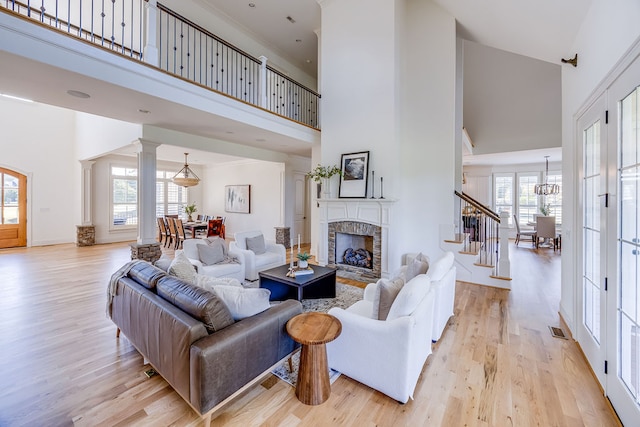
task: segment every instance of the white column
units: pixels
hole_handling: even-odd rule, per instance
[[[259,79],[260,77],[259,90],[260,91],[259,98],[259,106],[263,108],[267,108],[267,58],[264,56],[260,56],[259,58],[261,62],[260,74]]]
[[[500,214],[499,237],[499,258],[496,275],[500,277],[511,278],[510,271],[509,244],[508,245],[509,229],[509,213],[503,210]]]
[[[146,140],[140,139],[134,143],[137,145],[138,159],[138,232],[137,244],[147,244],[156,243],[156,151],[159,144]]]
[[[88,226],[92,225],[92,167],[95,161],[80,161],[82,167],[81,174],[81,205],[82,209],[81,216],[81,226]]]
[[[147,63],[155,66],[159,66],[159,54],[156,43],[157,39],[157,0],[150,0],[145,4],[146,12],[146,23],[145,44],[143,52],[143,60]]]

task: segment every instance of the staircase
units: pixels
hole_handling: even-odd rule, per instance
[[[456,224],[440,226],[440,246],[443,251],[453,251],[457,267],[457,280],[472,283],[506,289],[511,289],[510,265],[508,243],[508,212],[503,212],[499,215],[466,194],[454,191],[459,203],[459,217]]]

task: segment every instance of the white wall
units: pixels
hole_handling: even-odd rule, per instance
[[[205,168],[201,176],[202,180],[204,202],[202,213],[209,215],[217,215],[227,217],[225,222],[227,238],[233,238],[233,233],[242,231],[255,230],[261,230],[267,240],[275,240],[275,227],[283,225],[284,212],[283,181],[285,167],[283,163],[248,160]],[[251,185],[250,214],[225,212],[225,186],[247,184]]]
[[[399,264],[401,253],[421,250],[434,257],[439,253],[439,224],[453,223],[455,95],[456,57],[455,22],[452,16],[430,1],[404,0],[353,0],[346,2],[322,2],[321,85],[323,91],[321,163],[325,165],[340,163],[340,154],[370,150],[370,169],[376,173],[376,196],[380,194],[380,177],[384,177],[384,197],[398,199],[391,219],[389,264],[391,272]]]
[[[80,112],[76,112],[76,136],[77,146],[76,150],[78,159],[83,160],[91,159],[105,154],[129,144],[138,139],[142,136],[142,125],[108,118]]]
[[[35,246],[74,242],[76,238],[76,225],[82,224],[80,218],[79,189],[81,173],[80,163],[75,160],[74,130],[75,126],[75,112],[68,110],[36,103],[27,103],[0,97],[0,166],[17,171],[27,176],[29,189],[27,205],[27,246]]]
[[[555,64],[504,51],[469,41],[464,41],[464,125],[474,143],[474,154],[482,154],[508,152],[542,148],[559,147],[561,143],[561,70],[560,64]]]
[[[563,216],[574,221],[563,221],[562,282],[562,291],[560,311],[573,331],[578,318],[576,302],[576,288],[579,284],[575,277],[576,261],[580,255],[580,249],[576,245],[576,234],[580,231],[571,227],[581,210],[576,193],[578,187],[577,176],[577,166],[580,160],[576,158],[576,148],[578,139],[574,131],[576,120],[575,115],[601,81],[625,52],[640,35],[640,27],[637,20],[640,15],[640,3],[635,0],[593,0],[590,9],[582,25],[573,47],[567,56],[579,53],[578,68],[567,65],[562,66],[562,94],[563,98],[562,119],[563,173]]]

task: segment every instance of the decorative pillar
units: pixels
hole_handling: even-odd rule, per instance
[[[95,161],[81,161],[82,168],[81,173],[81,225],[77,225],[77,233],[76,246],[91,246],[95,244],[95,228],[92,224],[92,167]]]
[[[153,262],[160,258],[161,254],[160,244],[157,240],[156,221],[156,155],[157,148],[160,144],[146,140],[138,139],[135,143],[137,147],[138,159],[138,234],[137,243],[131,244],[132,251],[131,256],[132,259],[140,259]]]
[[[496,276],[504,278],[511,278],[510,271],[509,246],[508,242],[509,234],[509,213],[505,211],[501,211],[500,214],[499,237],[499,259],[496,274]]]
[[[267,57],[261,55],[259,58],[261,62],[260,71],[260,77],[259,75],[260,81],[259,88],[260,92],[259,97],[259,106],[266,109],[267,107]]]
[[[143,61],[157,67],[159,64],[159,54],[156,43],[157,37],[157,0],[149,0],[145,3],[146,15],[146,24],[145,45],[143,49]]]

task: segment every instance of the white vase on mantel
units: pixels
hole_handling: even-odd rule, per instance
[[[321,184],[322,188],[322,198],[325,199],[330,199],[331,197],[331,189],[330,185],[331,181],[330,178],[321,178],[322,182]]]

